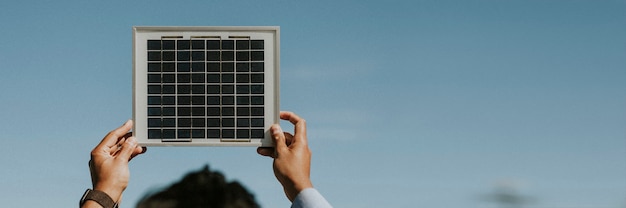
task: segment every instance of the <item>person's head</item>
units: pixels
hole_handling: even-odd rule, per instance
[[[260,207],[256,202],[253,195],[246,190],[243,186],[236,181],[226,182],[224,175],[216,171],[210,171],[208,165],[199,171],[188,173],[182,180],[171,185],[165,189],[155,193],[150,193],[143,197],[137,204],[137,208],[176,208],[180,207],[189,208],[254,208]]]

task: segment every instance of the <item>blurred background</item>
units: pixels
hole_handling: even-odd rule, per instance
[[[307,120],[310,145],[313,152],[312,175],[315,187],[336,207],[443,207],[626,208],[626,2],[621,0],[518,0],[316,1],[190,1],[76,1],[25,1],[0,2],[0,140],[0,198],[4,207],[74,207],[86,188],[92,187],[87,164],[91,150],[107,132],[119,126],[132,116],[132,26],[195,26],[268,25],[281,27],[281,109],[296,112]],[[132,207],[148,191],[158,189],[178,180],[187,172],[201,169],[205,164],[248,187],[263,207],[286,207],[290,205],[272,172],[271,159],[258,156],[254,148],[202,147],[173,148],[155,147],[131,162],[131,181],[124,195],[123,207]]]

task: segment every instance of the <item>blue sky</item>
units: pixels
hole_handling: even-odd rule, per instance
[[[484,197],[503,184],[515,187],[519,194],[533,199],[527,207],[593,208],[626,208],[626,53],[626,1],[555,0],[331,1],[140,1],[3,1],[0,5],[0,138],[3,142],[0,148],[0,194],[5,207],[75,207],[84,189],[91,187],[87,164],[90,151],[108,131],[115,128],[131,117],[132,26],[177,26],[270,25],[281,26],[281,109],[297,112],[307,120],[313,157],[312,177],[315,185],[336,207],[495,207]],[[131,162],[131,182],[124,196],[123,207],[132,207],[145,192],[175,182],[185,173],[207,164],[249,187],[263,207],[288,207],[289,203],[271,170],[271,160],[258,156],[253,148],[154,148]]]

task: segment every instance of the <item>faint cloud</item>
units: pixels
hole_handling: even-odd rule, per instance
[[[508,178],[510,179],[502,179],[495,181],[493,185],[496,187],[500,188],[509,189],[522,189],[528,186],[528,185],[525,181],[518,179],[514,179]]]

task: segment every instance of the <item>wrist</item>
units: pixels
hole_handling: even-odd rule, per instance
[[[85,208],[101,208],[99,207],[108,208],[118,208],[118,202],[112,199],[107,193],[97,190],[87,189],[83,195],[80,200],[80,207]]]
[[[103,185],[101,185],[95,184],[97,185],[93,187],[93,190],[97,190],[105,193],[115,202],[119,202],[121,198],[124,188],[119,187],[115,187]]]
[[[313,188],[313,186],[310,180],[305,180],[307,181],[300,181],[297,183],[291,183],[290,185],[284,186],[285,192],[287,196],[290,201],[293,201],[300,192],[308,188]]]
[[[313,186],[311,182],[312,181],[303,181],[303,182],[296,184],[294,184],[294,188],[296,192],[296,194],[301,192],[303,190],[308,188],[312,188]]]

